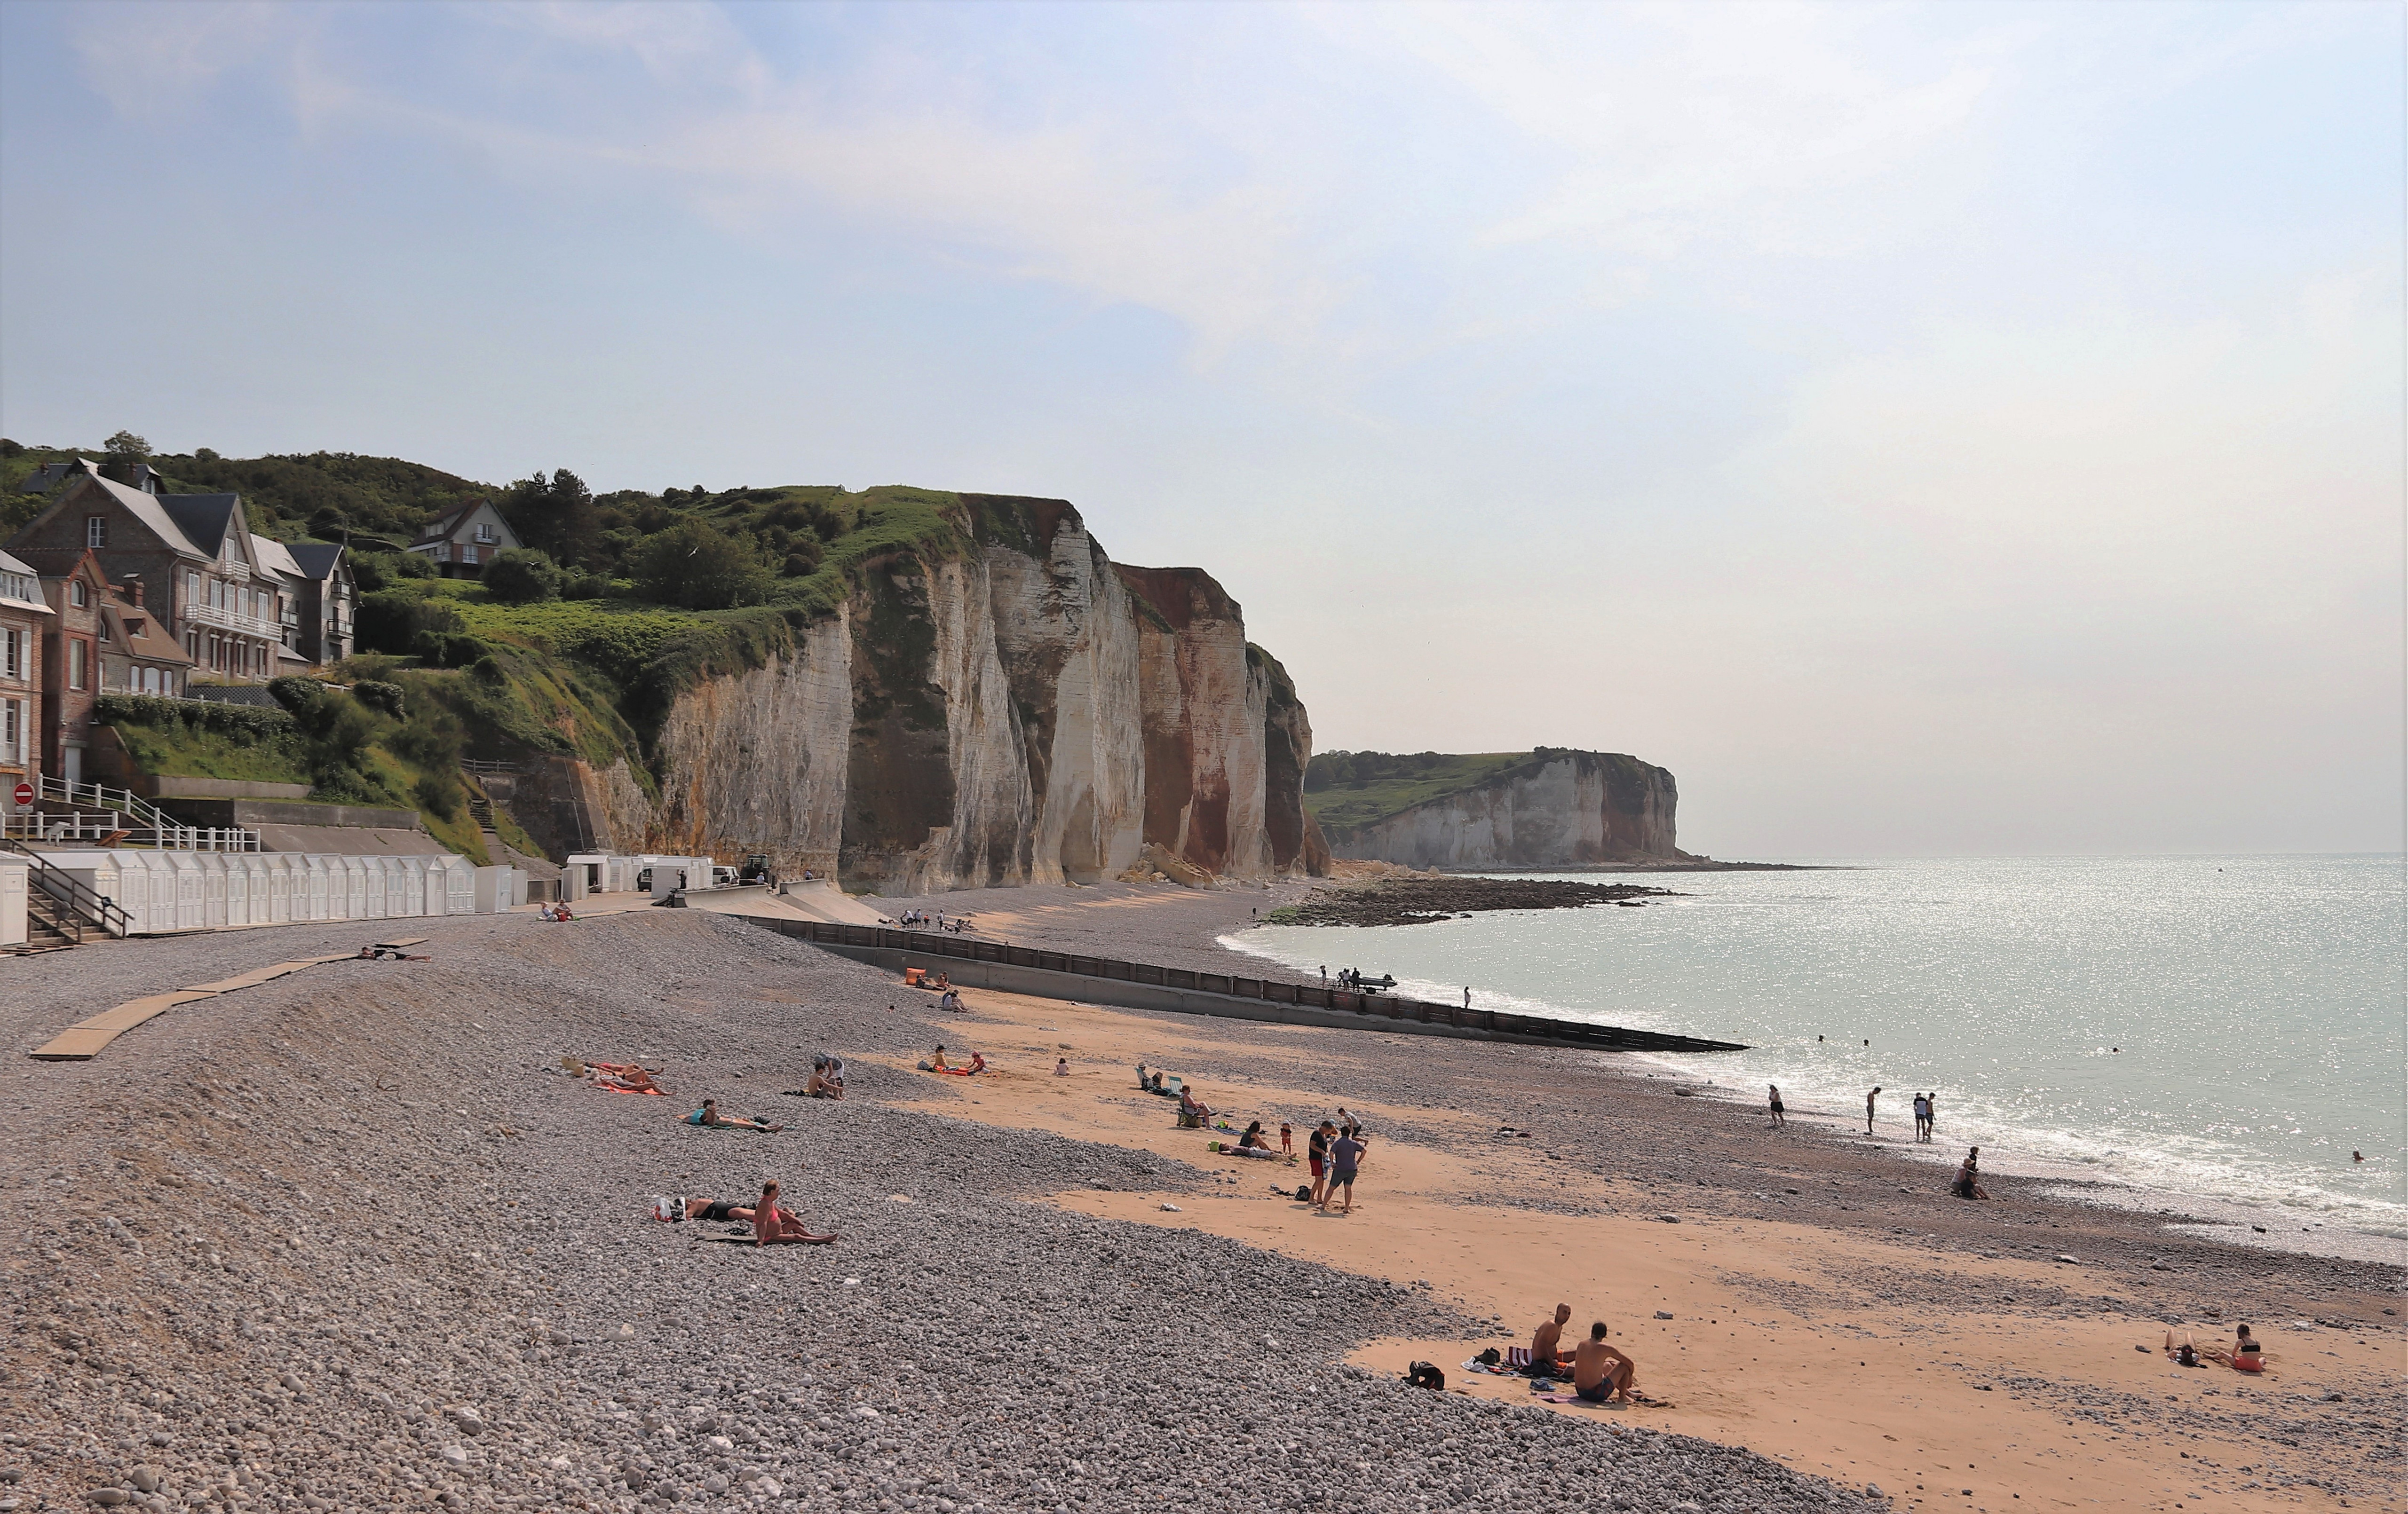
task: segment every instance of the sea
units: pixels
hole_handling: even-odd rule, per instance
[[[1877,1137],[1909,1144],[1914,1093],[1937,1094],[1936,1143],[1916,1152],[1952,1164],[1979,1143],[1985,1173],[2075,1186],[2092,1199],[2183,1209],[2245,1242],[2401,1261],[2408,1251],[2408,867],[2398,854],[1815,860],[1812,870],[1553,876],[1672,888],[1678,895],[1630,907],[1492,912],[1404,927],[1260,927],[1223,938],[1226,945],[1301,969],[1393,974],[1412,996],[1506,1010],[1743,1042],[1744,1052],[1615,1059],[1762,1109],[1769,1084],[1779,1084],[1790,1113],[1862,1132],[1865,1093],[1879,1085]]]

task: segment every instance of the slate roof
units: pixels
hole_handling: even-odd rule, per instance
[[[174,494],[156,496],[158,504],[182,529],[184,536],[206,556],[215,560],[222,550],[226,532],[235,516],[239,495],[232,493],[199,494]]]
[[[297,566],[302,577],[312,581],[323,582],[333,577],[346,549],[340,544],[311,542],[285,543],[285,549]]]
[[[253,533],[251,537],[253,561],[262,570],[287,575],[297,579],[303,577],[299,564],[284,544]]]

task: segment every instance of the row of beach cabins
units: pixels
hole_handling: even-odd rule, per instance
[[[256,925],[495,913],[525,901],[529,876],[510,866],[479,866],[459,856],[373,856],[164,850],[40,848],[28,854],[0,851],[0,950],[27,940],[27,900],[34,863],[45,863],[44,888],[72,887],[81,908],[111,936],[154,936]]]

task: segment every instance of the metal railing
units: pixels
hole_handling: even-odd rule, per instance
[[[507,777],[515,776],[519,770],[517,764],[506,761],[465,758],[460,761],[460,769],[468,774],[479,777]]]
[[[26,808],[0,820],[0,834],[8,837],[61,845],[115,842],[169,850],[253,853],[263,850],[259,834],[243,827],[205,827],[184,824],[133,792],[97,784],[71,783],[54,775],[42,775],[37,791],[41,801],[74,807],[66,813]]]
[[[209,605],[204,601],[185,605],[182,617],[188,624],[197,624],[255,636],[272,641],[280,639],[282,626],[278,621],[251,616]]]
[[[97,894],[88,886],[13,839],[0,838],[0,845],[29,858],[29,885],[55,906],[53,926],[80,944],[84,927],[97,929],[120,938],[131,932],[130,914],[108,896]]]
[[[1369,1021],[1412,1021],[1601,1050],[1702,1052],[1747,1050],[1736,1043],[1406,999],[1391,993],[1375,994],[1286,981],[1258,979],[1035,949],[898,928],[746,917],[768,929],[819,945],[904,951],[924,956],[990,963],[1257,1001],[1354,1013]]]

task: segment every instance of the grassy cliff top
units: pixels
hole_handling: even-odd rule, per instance
[[[1305,784],[1305,807],[1323,827],[1351,828],[1369,824],[1442,795],[1479,786],[1533,757],[1532,751],[1473,754],[1352,752],[1340,750],[1314,755],[1308,768]]]

